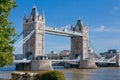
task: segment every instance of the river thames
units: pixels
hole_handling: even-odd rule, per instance
[[[100,68],[96,69],[67,69],[63,70],[64,74],[65,74],[66,80],[120,80],[120,68]]]
[[[106,68],[89,69],[69,69],[59,68],[58,70],[62,71],[64,73],[66,80],[120,80],[120,68],[114,67],[108,67]],[[11,78],[11,77],[10,73],[14,71],[0,71],[0,78]]]

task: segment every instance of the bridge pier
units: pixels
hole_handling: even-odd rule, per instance
[[[119,67],[120,67],[120,53],[119,51],[116,55],[116,66]]]
[[[31,63],[18,63],[20,64],[16,64],[16,70],[31,70]]]
[[[90,69],[96,69],[97,67],[95,63],[93,58],[92,57],[88,57],[90,58],[86,58],[85,60],[80,60],[80,63],[79,68]]]
[[[31,60],[31,62],[29,63],[22,63],[16,64],[16,70],[30,70],[34,71],[39,70],[53,70],[52,63],[51,65],[51,60]]]
[[[53,70],[53,68],[50,60],[32,60],[31,63],[31,70]]]

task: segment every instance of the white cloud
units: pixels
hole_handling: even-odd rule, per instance
[[[114,6],[112,10],[110,12],[111,14],[116,15],[120,15],[120,8],[118,6]]]
[[[120,8],[118,6],[114,6],[113,9],[114,10],[119,10]]]
[[[120,29],[116,28],[118,29],[114,28],[109,28],[103,25],[102,26],[92,29],[89,30],[92,32],[120,32]]]
[[[120,29],[107,29],[104,31],[109,32],[120,32]]]
[[[100,32],[101,32],[105,30],[105,26],[103,25],[101,26],[96,28],[91,31]]]

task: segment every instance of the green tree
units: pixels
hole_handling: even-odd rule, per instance
[[[4,67],[3,66],[11,64],[13,61],[13,54],[14,48],[12,44],[15,42],[11,42],[12,38],[15,34],[15,30],[12,26],[12,23],[8,21],[8,17],[10,13],[11,9],[12,9],[17,6],[16,5],[16,4],[14,0],[0,0],[0,67]]]

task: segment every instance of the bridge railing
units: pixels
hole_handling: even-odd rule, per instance
[[[95,60],[95,62],[112,62],[110,63],[115,62],[116,62],[116,56],[111,57],[113,58],[107,59],[106,60],[103,56],[101,59]]]
[[[60,32],[64,33],[73,34],[80,34],[80,36],[82,32],[78,32],[66,29],[67,28],[62,29],[50,27],[51,26],[47,26],[46,25],[45,30],[52,31]]]

